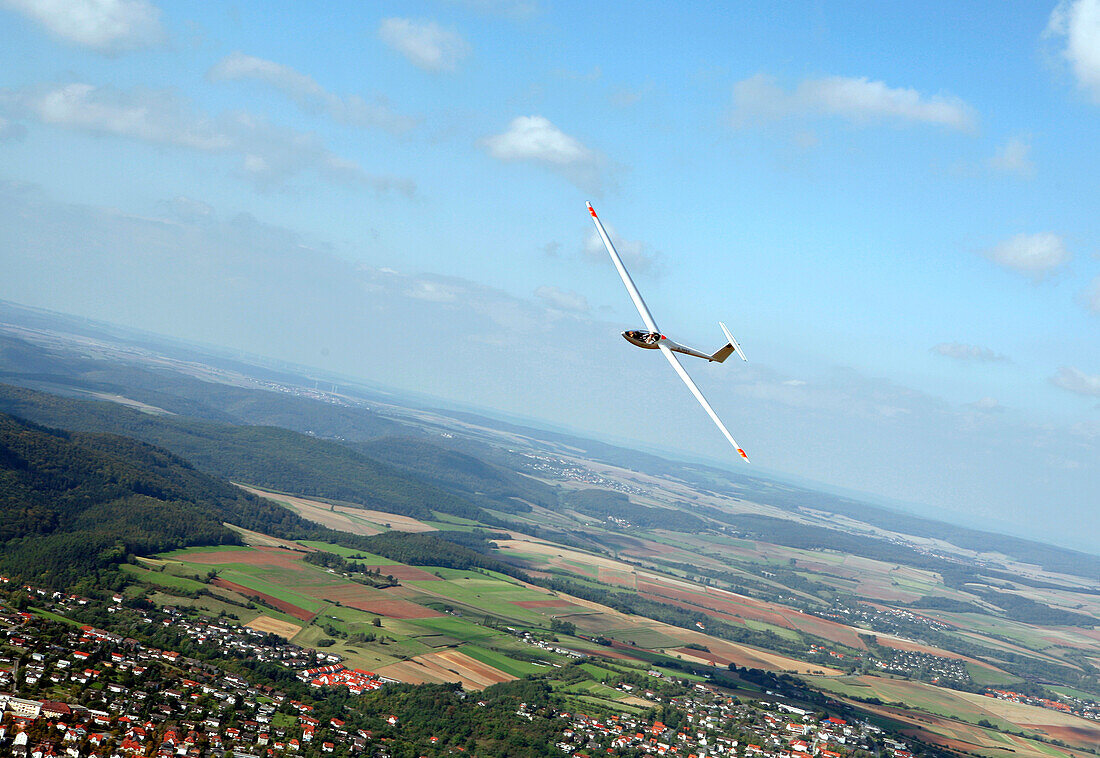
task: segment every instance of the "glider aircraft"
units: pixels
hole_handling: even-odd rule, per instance
[[[647,329],[623,331],[622,336],[632,344],[643,349],[658,349],[664,356],[726,438],[744,460],[748,463],[748,458],[744,450],[739,446],[704,396],[673,353],[679,353],[721,363],[734,352],[743,360],[747,360],[740,346],[724,324],[719,322],[728,343],[711,355],[674,342],[661,333],[590,202],[587,207],[594,221],[597,230],[609,254],[616,269]]]

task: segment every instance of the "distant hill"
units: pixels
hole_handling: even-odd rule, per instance
[[[368,508],[424,519],[434,519],[433,510],[475,520],[485,515],[480,508],[468,500],[370,458],[342,444],[275,427],[222,424],[181,417],[149,414],[110,402],[79,400],[0,384],[0,411],[26,418],[38,423],[85,432],[105,432],[134,438],[166,448],[210,474],[275,490],[354,503]]]
[[[239,536],[222,525],[226,521],[248,528],[274,528],[284,532],[311,526],[284,509],[195,470],[189,463],[162,449],[130,439],[107,434],[70,433],[43,427],[0,413],[0,571],[50,586],[67,586],[123,559],[129,553],[145,554],[192,545],[239,544]]]
[[[555,507],[558,502],[558,489],[494,463],[486,461],[461,451],[409,436],[389,436],[353,446],[369,456],[417,475],[426,481],[450,489],[487,506],[512,512],[518,510],[530,510],[529,506],[517,503],[516,499],[547,507]]]
[[[322,402],[290,393],[202,380],[170,368],[145,368],[130,362],[92,357],[44,347],[8,334],[0,333],[0,380],[67,396],[86,397],[90,394],[118,395],[176,414],[210,421],[282,427],[296,431],[352,441],[366,440],[399,432],[403,427],[365,408]]]

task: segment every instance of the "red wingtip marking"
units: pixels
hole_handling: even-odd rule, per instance
[[[737,451],[743,458],[747,459],[747,456],[743,449],[737,447]]]
[[[594,209],[590,204],[588,207],[591,215],[596,219],[597,215]]]

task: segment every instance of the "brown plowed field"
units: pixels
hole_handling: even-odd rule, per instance
[[[649,599],[675,604],[686,608],[700,610],[723,619],[743,624],[744,620],[752,620],[791,630],[801,631],[857,649],[865,649],[865,645],[852,628],[842,624],[795,611],[776,607],[750,598],[744,598],[717,590],[703,592],[687,590],[670,586],[663,582],[638,581],[638,591]]]
[[[232,550],[188,553],[183,559],[188,563],[208,565],[215,564],[228,564],[233,563],[245,565],[266,566],[285,568],[296,568],[295,564],[305,557],[305,552],[298,552],[277,547],[254,547],[248,550]]]
[[[367,566],[367,568],[379,571],[382,576],[389,575],[400,581],[440,581],[440,577],[422,569],[411,566],[390,564],[386,565],[375,565]]]
[[[439,612],[404,599],[392,597],[383,591],[355,584],[321,587],[314,590],[299,589],[311,596],[334,602],[339,602],[343,605],[357,609],[398,619],[411,619],[435,617],[443,615]]]
[[[229,589],[248,597],[258,598],[275,608],[303,621],[308,621],[314,616],[312,612],[271,596],[236,583],[220,578],[211,579],[211,584]]]
[[[1050,758],[1060,754],[1071,758],[1085,758],[1085,754],[1071,748],[1037,744],[1015,735],[1000,733],[962,722],[923,712],[917,713],[889,706],[856,704],[858,708],[909,724],[911,728],[901,729],[903,735],[965,754],[990,755],[1012,755],[1018,758]],[[1071,737],[1065,741],[1080,745],[1080,738]],[[842,698],[846,702],[853,702]]]
[[[422,655],[377,669],[377,673],[383,676],[414,684],[436,682],[461,682],[464,688],[478,690],[495,683],[512,680],[516,678],[477,660],[457,650],[446,650]]]

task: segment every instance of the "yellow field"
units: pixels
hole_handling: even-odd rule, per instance
[[[276,619],[265,615],[261,615],[245,625],[260,632],[273,633],[288,640],[298,634],[301,629],[298,625],[288,622]]]
[[[285,505],[302,517],[308,520],[331,529],[367,536],[377,534],[389,527],[397,531],[416,532],[436,531],[435,527],[425,524],[417,519],[385,512],[331,504],[316,500],[267,491],[261,489],[238,484],[243,489],[251,493]]]

